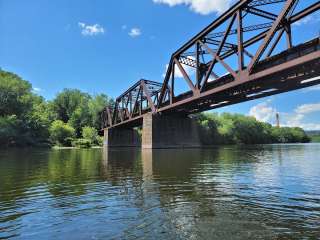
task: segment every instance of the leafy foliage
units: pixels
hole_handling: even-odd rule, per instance
[[[0,71],[0,116],[16,115],[18,118],[23,117],[30,111],[33,105],[34,95],[32,92],[32,88],[31,84],[12,73],[3,71]]]
[[[81,138],[82,139],[76,139],[75,142],[74,140],[72,144],[74,147],[81,148],[88,148],[92,147],[92,143],[89,139],[85,139]]]
[[[52,142],[53,142],[58,145],[67,146],[71,146],[72,141],[75,136],[75,130],[73,127],[66,123],[60,120],[55,120],[52,124],[50,128],[50,135]]]
[[[99,114],[105,106],[113,102],[104,94],[93,96],[93,97],[88,94],[76,89],[65,89],[60,93],[58,94],[51,104],[55,119],[61,120],[66,123],[68,123],[73,126],[76,131],[76,136],[81,138],[81,132],[83,127],[87,126],[94,127],[98,129],[101,125],[101,122]]]
[[[204,114],[200,114],[196,116],[201,128],[201,139],[204,145],[223,144],[255,144],[278,143],[293,143],[300,142],[304,143],[310,141],[310,139],[302,128],[286,128],[288,127],[280,128],[274,127],[269,124],[257,121],[255,118],[245,116],[238,114],[233,114],[225,113],[220,115],[211,113],[206,113]]]
[[[48,139],[49,135],[48,128],[50,123],[48,117],[47,104],[42,97],[38,96],[33,93],[31,84],[12,73],[0,71],[0,138],[1,146],[13,146],[36,145],[48,144]]]
[[[291,128],[285,127],[283,128],[273,128],[272,131],[273,140],[278,143],[303,143],[310,142],[311,139],[310,139],[304,131],[303,129],[299,128]]]
[[[96,129],[92,127],[87,126],[82,129],[82,137],[85,139],[89,140],[91,143],[92,144],[98,144],[98,133]]]
[[[18,76],[12,73],[0,70],[0,147],[17,146],[44,145],[48,146],[51,143],[70,146],[73,138],[81,138],[83,129],[86,126],[85,134],[89,133],[88,127],[93,135],[89,139],[92,144],[98,144],[102,142],[98,135],[97,131],[101,126],[101,120],[99,114],[107,104],[113,104],[112,100],[103,94],[91,96],[76,89],[65,89],[56,96],[52,101],[46,102],[42,97],[35,94],[32,89],[32,85]]]

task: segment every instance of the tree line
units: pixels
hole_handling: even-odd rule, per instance
[[[310,138],[302,128],[296,127],[291,128],[289,127],[275,127],[270,124],[258,121],[253,117],[246,116],[238,114],[222,113],[224,114],[210,113],[205,113],[195,116],[201,127],[201,140],[204,145],[231,144],[260,144],[283,143],[305,143],[310,142]]]
[[[61,92],[57,94],[53,100],[48,101],[34,92],[31,84],[15,74],[1,70],[0,73],[0,146],[4,147],[17,146],[50,146],[54,145],[67,146],[81,146],[102,145],[102,139],[98,134],[101,124],[99,114],[106,105],[112,104],[112,100],[104,94],[100,94],[92,96],[77,89],[65,89]]]
[[[92,95],[88,94],[76,89],[65,89],[56,95],[53,100],[48,101],[34,92],[32,86],[28,81],[24,80],[16,74],[0,70],[0,147],[23,146],[66,146],[89,147],[95,145],[102,145],[102,137],[98,135],[101,125],[100,113],[106,105],[113,105],[113,100],[104,94]],[[201,137],[203,144],[207,145],[222,144],[251,144],[274,143],[307,142],[311,140],[301,128],[278,128],[274,127],[269,124],[260,122],[253,118],[237,114],[224,114],[204,113],[195,116],[201,127]]]

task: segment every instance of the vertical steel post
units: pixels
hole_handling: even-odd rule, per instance
[[[243,35],[242,18],[242,11],[240,8],[237,13],[237,23],[238,21],[237,28],[238,46],[238,65],[239,75],[242,70],[243,70],[244,66],[243,49]]]

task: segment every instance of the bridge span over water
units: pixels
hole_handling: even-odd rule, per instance
[[[113,107],[108,105],[102,113],[105,142],[106,146],[140,146],[147,148],[170,147],[194,147],[199,146],[199,140],[196,124],[189,116],[196,113],[225,106],[294,90],[315,85],[320,83],[320,40],[319,35],[320,29],[314,29],[315,33],[312,39],[302,42],[296,42],[295,33],[299,34],[299,24],[304,19],[318,12],[320,8],[320,1],[306,0],[240,0],[227,11],[180,48],[171,57],[165,77],[162,83],[144,79],[140,80],[117,98]],[[142,126],[142,144],[133,127]],[[181,87],[176,86],[178,81],[184,83],[188,90],[181,91]]]

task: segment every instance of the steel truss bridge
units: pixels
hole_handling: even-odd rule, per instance
[[[320,83],[320,40],[319,36],[309,41],[294,44],[293,37],[293,28],[298,28],[302,19],[306,18],[319,11],[320,7],[320,1],[306,0],[240,0],[226,12],[175,52],[171,57],[163,83],[142,79],[135,84],[117,98],[113,106],[107,106],[101,115],[103,122],[102,129],[120,126],[138,126],[142,124],[143,115],[151,112],[155,114],[175,114],[188,115],[233,104],[268,96],[315,85]],[[179,80],[186,84],[187,90],[177,94],[175,83]],[[320,28],[314,31],[320,31]]]

